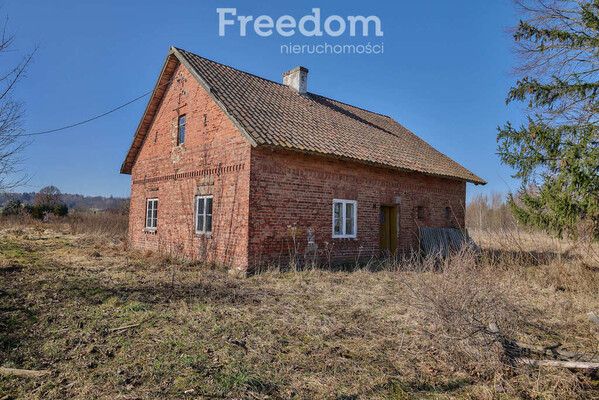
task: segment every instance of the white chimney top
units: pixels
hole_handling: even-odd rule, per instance
[[[296,91],[301,94],[306,93],[307,89],[307,79],[308,69],[299,65],[298,67],[284,73],[283,76],[283,83]]]

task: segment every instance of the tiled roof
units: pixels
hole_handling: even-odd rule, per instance
[[[171,48],[171,52],[183,63],[234,121],[253,144],[280,147],[292,150],[325,155],[358,162],[462,180],[479,184],[486,182],[448,157],[441,153],[390,117],[355,107],[312,93],[301,94],[286,86],[209,60],[183,50]]]

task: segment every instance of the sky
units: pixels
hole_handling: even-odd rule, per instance
[[[10,1],[1,2],[0,15],[8,18],[8,31],[15,34],[14,47],[0,64],[0,72],[38,46],[33,62],[13,94],[26,108],[24,128],[26,132],[49,130],[81,121],[105,112],[153,89],[170,46],[176,46],[210,59],[276,81],[282,81],[282,73],[299,65],[309,68],[308,91],[390,116],[435,147],[487,181],[485,187],[468,184],[467,197],[480,193],[517,191],[519,183],[510,177],[514,172],[501,164],[497,156],[497,127],[508,121],[518,124],[524,120],[524,110],[516,105],[505,106],[506,94],[517,78],[511,72],[515,64],[511,38],[506,29],[519,22],[510,0],[453,0],[370,2],[348,0],[311,2],[253,1],[108,1]],[[129,197],[130,175],[121,175],[119,171],[147,102],[145,98],[96,121],[56,133],[35,137],[24,153],[22,168],[29,176],[28,184],[17,191],[36,191],[47,185],[54,185],[66,193]],[[381,22],[382,36],[376,36],[372,28],[367,36],[350,36],[348,27],[342,36],[305,37],[297,31],[292,37],[281,36],[275,31],[268,37],[258,36],[250,23],[245,37],[240,35],[239,23],[225,27],[224,36],[219,36],[219,8],[236,8],[238,16],[269,16],[275,20],[282,15],[291,15],[297,20],[320,7],[322,23],[328,16],[377,16]],[[384,46],[383,54],[281,54],[281,44],[316,44],[325,42],[331,44],[375,44]]]

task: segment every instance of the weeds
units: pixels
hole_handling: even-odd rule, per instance
[[[22,234],[25,227],[38,232],[42,232],[47,229],[60,232],[66,232],[77,235],[83,235],[98,236],[120,240],[125,240],[127,235],[128,223],[128,216],[119,214],[107,213],[98,213],[74,212],[65,217],[55,217],[48,221],[42,221],[26,215],[0,216],[0,226],[5,230],[10,230],[18,236],[18,233]]]
[[[3,220],[0,237],[0,359],[3,366],[52,370],[51,376],[33,381],[0,376],[0,398],[177,398],[194,397],[300,399],[338,398],[359,399],[418,398],[598,398],[597,377],[566,370],[536,369],[506,364],[500,347],[486,331],[489,322],[496,322],[510,338],[540,345],[562,342],[570,351],[596,353],[598,330],[586,320],[586,312],[599,309],[596,289],[599,282],[599,269],[593,256],[584,246],[516,233],[509,237],[471,234],[484,249],[480,254],[463,252],[443,261],[411,255],[371,260],[335,269],[318,267],[312,262],[292,269],[273,268],[244,280],[230,278],[224,270],[154,253],[129,251],[122,245],[123,231],[87,216],[90,228],[83,221],[21,224]],[[138,323],[137,328],[114,332],[110,329]]]

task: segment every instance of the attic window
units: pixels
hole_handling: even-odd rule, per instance
[[[418,206],[417,209],[417,219],[421,220],[424,219],[424,207],[422,206]]]
[[[445,207],[445,218],[450,218],[451,214],[451,208],[449,207]]]
[[[178,121],[177,145],[182,145],[185,141],[185,134],[186,114],[179,116]]]

